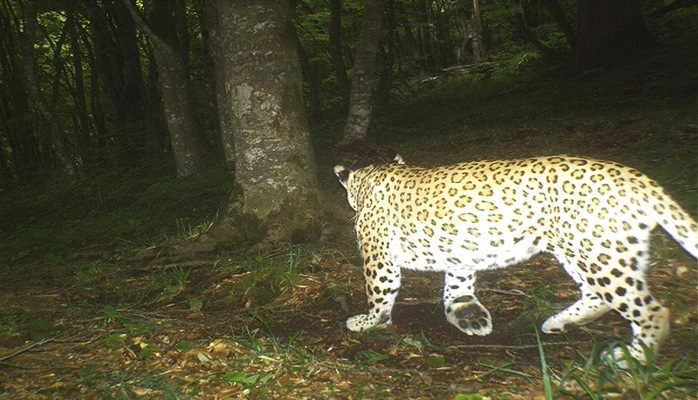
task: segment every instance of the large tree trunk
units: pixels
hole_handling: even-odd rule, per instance
[[[380,41],[383,12],[385,7],[384,0],[365,0],[362,20],[362,26],[352,72],[352,79],[349,104],[349,110],[343,136],[343,142],[349,142],[355,140],[361,140],[366,137],[372,111],[372,88],[373,74],[378,46]]]
[[[639,4],[637,0],[578,0],[579,43],[576,52],[574,65],[576,70],[581,72],[598,68],[611,68],[636,62],[652,49],[654,42],[653,38],[642,18]]]
[[[265,244],[312,239],[318,234],[319,190],[302,93],[302,77],[289,6],[286,1],[268,0],[213,0],[217,11],[221,43],[221,62],[215,66],[223,69],[225,82],[217,82],[226,89],[226,106],[232,110],[232,131],[235,136],[235,180],[237,190],[232,196],[223,214],[208,233],[218,243],[249,241]]]
[[[150,40],[157,67],[163,105],[178,176],[188,176],[205,168],[208,164],[208,147],[202,136],[202,131],[195,116],[191,90],[189,84],[187,63],[181,49],[181,44],[176,32],[172,29],[176,24],[175,11],[170,8],[176,5],[166,1],[153,2],[150,18],[150,23],[146,23],[131,3],[127,0],[123,0],[124,4],[128,7],[135,21],[147,35]]]

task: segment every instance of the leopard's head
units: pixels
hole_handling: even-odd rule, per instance
[[[378,143],[370,138],[345,141],[341,142],[336,148],[339,153],[341,164],[352,170],[357,170],[370,165],[397,163],[404,164],[402,157],[392,148]]]
[[[354,171],[351,170],[342,165],[338,165],[334,167],[334,173],[338,178],[340,183],[343,185],[347,192],[347,196],[349,204],[352,208],[352,209],[357,210],[357,205],[355,192],[354,194],[351,188],[352,188],[353,177]]]
[[[347,197],[349,205],[356,211],[358,211],[358,200],[362,186],[362,179],[356,179],[356,172],[365,171],[373,167],[371,165],[355,170],[349,168],[342,165],[336,165],[334,168],[334,173],[338,178],[340,183],[343,185],[347,192]],[[391,162],[386,162],[382,164],[392,163],[404,164],[404,159],[398,154],[395,155]],[[365,176],[364,174],[360,174],[358,175]]]

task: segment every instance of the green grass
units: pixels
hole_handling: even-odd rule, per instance
[[[646,349],[647,365],[642,365],[631,357],[626,344],[622,342],[613,342],[604,346],[596,345],[590,355],[577,354],[576,358],[569,360],[565,366],[558,370],[548,365],[545,360],[545,351],[536,331],[541,362],[542,383],[545,389],[546,399],[556,398],[556,394],[576,397],[583,394],[591,399],[603,399],[610,395],[647,400],[659,398],[684,399],[695,398],[698,394],[698,373],[695,362],[688,356],[673,357],[659,364],[650,349]],[[621,349],[625,357],[622,363],[609,356],[617,346]]]
[[[0,196],[0,231],[6,234],[0,245],[0,258],[6,263],[21,261],[53,261],[63,259],[81,251],[145,247],[167,244],[195,235],[209,226],[232,186],[232,178],[222,165],[194,176],[179,179],[160,166],[156,166],[151,170],[108,171],[73,182],[59,179],[33,182],[29,185],[15,189]]]

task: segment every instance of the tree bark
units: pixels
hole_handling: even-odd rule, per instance
[[[235,145],[235,191],[222,215],[209,232],[209,236],[219,243],[246,241],[267,244],[311,239],[318,236],[319,190],[302,93],[302,77],[289,6],[286,1],[270,0],[213,0],[218,13],[218,25],[222,41],[222,62],[215,65],[223,70],[225,82],[218,82],[226,88],[226,106],[232,110],[231,119]]]
[[[372,111],[372,85],[376,56],[381,34],[382,18],[385,5],[384,0],[365,0],[362,18],[362,26],[352,72],[352,79],[349,103],[349,110],[343,136],[343,142],[363,139],[366,137]]]
[[[205,2],[204,7],[205,20],[207,32],[207,37],[213,68],[214,83],[216,95],[216,104],[218,112],[219,130],[225,158],[228,163],[234,163],[235,159],[235,151],[234,134],[232,128],[232,110],[230,106],[231,102],[227,99],[226,86],[226,77],[225,73],[226,65],[226,58],[224,54],[224,47],[225,39],[220,32],[219,19],[220,11],[217,7],[217,2],[209,0]]]
[[[484,31],[479,0],[473,0],[473,11],[471,20],[472,32],[473,36],[472,43],[474,62],[479,63],[486,60],[486,48],[484,40]]]
[[[175,19],[172,14],[173,10],[167,8],[175,5],[166,1],[151,3],[159,10],[150,17],[154,26],[145,21],[131,3],[127,0],[123,0],[136,22],[148,37],[151,43],[160,81],[161,95],[178,176],[188,176],[205,168],[208,164],[208,147],[202,136],[202,131],[195,117],[191,91],[189,83],[187,64],[184,56],[181,51],[179,40],[171,28],[176,25]]]
[[[51,145],[56,159],[63,169],[66,175],[73,177],[77,177],[78,172],[77,165],[68,147],[68,142],[61,127],[59,119],[49,107],[45,98],[43,96],[37,78],[35,66],[36,62],[33,49],[35,40],[37,11],[37,5],[35,0],[29,0],[26,5],[26,14],[23,51],[24,57],[24,76],[25,84],[31,97],[40,113],[47,123],[47,128]]]
[[[642,17],[638,0],[578,0],[579,43],[575,56],[574,67],[579,72],[600,68],[611,68],[637,62],[654,47],[654,40]]]

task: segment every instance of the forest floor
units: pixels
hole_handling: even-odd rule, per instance
[[[65,252],[42,257],[40,243],[0,249],[0,399],[67,398],[387,398],[532,399],[555,398],[697,398],[698,278],[695,261],[662,232],[655,234],[650,282],[654,292],[671,309],[672,333],[660,356],[647,368],[631,364],[629,372],[597,358],[602,349],[630,337],[628,324],[614,313],[563,336],[537,333],[544,319],[577,300],[577,289],[555,260],[543,254],[515,267],[479,274],[477,295],[493,314],[494,332],[487,337],[467,337],[445,321],[441,300],[441,274],[406,272],[391,327],[359,334],[345,330],[345,318],[364,311],[363,275],[348,216],[329,241],[317,244],[285,247],[254,253],[225,249],[183,257],[173,255],[165,245],[144,253],[137,245],[115,247],[89,238]],[[662,183],[695,218],[698,162],[695,61],[644,66],[573,79],[558,70],[523,79],[505,76],[475,79],[444,77],[422,83],[408,99],[377,111],[372,136],[397,148],[410,163],[429,165],[475,159],[570,153],[619,161],[642,170]],[[321,178],[336,201],[345,202],[342,190],[332,176],[330,155],[318,154]],[[54,229],[60,232],[63,221],[53,220]]]

